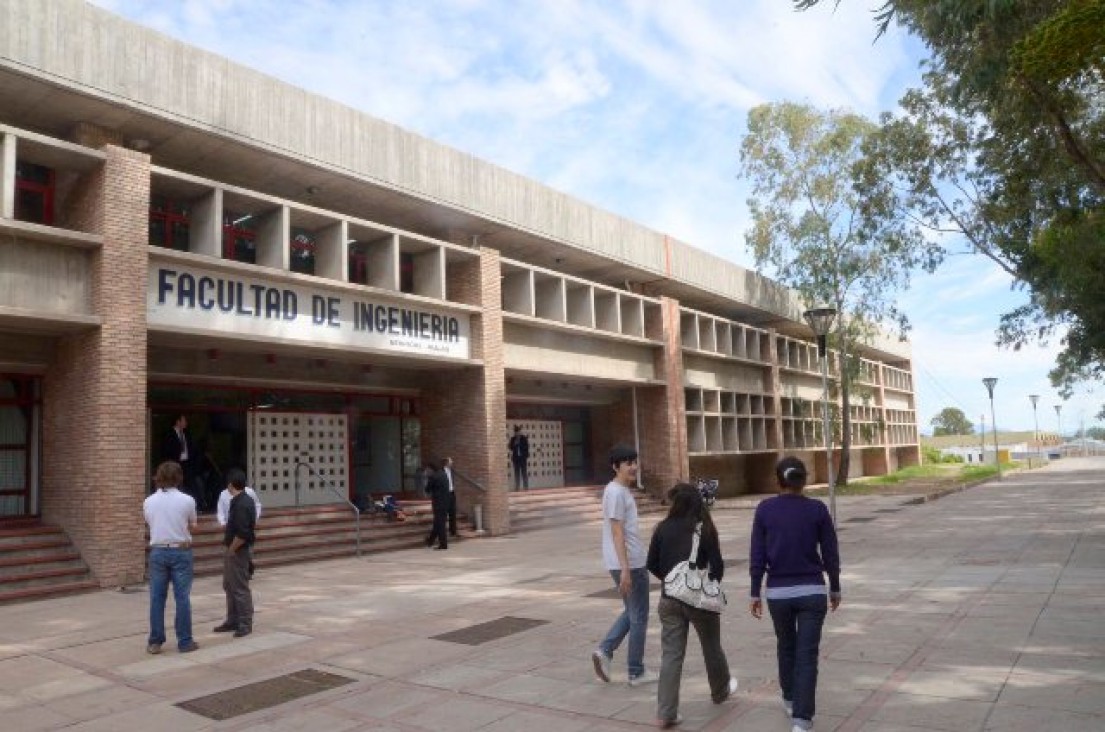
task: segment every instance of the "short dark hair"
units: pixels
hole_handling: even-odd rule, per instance
[[[777,464],[775,471],[778,482],[781,487],[790,488],[792,489],[805,487],[808,475],[806,467],[800,459],[792,456],[782,458]]]
[[[244,471],[239,468],[233,468],[227,471],[227,483],[238,490],[243,490],[246,485],[246,476]]]
[[[620,464],[627,462],[635,462],[638,458],[638,453],[634,448],[624,445],[617,445],[610,450],[609,457],[609,462],[612,468],[616,471]]]

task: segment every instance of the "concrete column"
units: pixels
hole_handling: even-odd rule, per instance
[[[81,179],[67,215],[81,230],[103,234],[104,246],[91,255],[92,311],[103,320],[100,329],[60,338],[54,360],[48,367],[44,384],[44,450],[42,490],[42,518],[65,528],[103,587],[141,582],[145,565],[142,502],[148,486],[146,416],[147,361],[146,294],[148,264],[147,233],[151,166],[147,155],[110,145],[104,148],[108,158],[100,170]]]
[[[16,154],[17,138],[11,134],[2,134],[0,138],[0,218],[13,219],[15,214],[15,187],[16,165]]]

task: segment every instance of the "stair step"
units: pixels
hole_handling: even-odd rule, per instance
[[[67,582],[90,580],[88,569],[82,563],[78,566],[47,569],[35,569],[4,575],[0,580],[0,591],[5,591],[43,586],[52,586]]]
[[[77,580],[79,581],[56,582],[44,585],[9,588],[4,584],[0,584],[0,605],[77,594],[101,589],[99,585],[95,580]]]
[[[20,568],[33,566],[37,568],[43,568],[50,564],[82,562],[80,555],[70,547],[55,549],[40,553],[21,551],[15,552],[11,551],[0,553],[0,579],[9,574],[13,574]]]

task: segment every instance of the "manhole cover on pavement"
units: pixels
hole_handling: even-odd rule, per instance
[[[295,699],[336,688],[354,682],[351,678],[312,669],[305,670],[246,685],[199,698],[177,703],[178,707],[214,720],[224,720],[275,706]]]
[[[548,623],[550,621],[544,620],[523,618],[506,616],[502,618],[453,631],[432,637],[432,639],[470,645],[478,645],[505,637]]]

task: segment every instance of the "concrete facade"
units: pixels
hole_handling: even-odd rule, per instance
[[[41,387],[41,406],[14,405],[42,423],[26,432],[25,509],[0,508],[0,515],[38,514],[66,528],[105,587],[142,577],[141,505],[163,420],[174,410],[199,414],[213,449],[244,460],[245,417],[283,402],[297,410],[349,416],[349,467],[338,470],[350,493],[409,489],[417,463],[450,454],[466,478],[461,487],[462,510],[479,502],[492,535],[510,532],[505,432],[512,419],[533,419],[561,425],[564,445],[533,460],[561,467],[562,483],[606,481],[605,451],[618,442],[639,446],[644,488],[657,493],[689,476],[720,477],[723,495],[770,490],[772,466],[782,453],[801,455],[823,476],[819,364],[795,294],[764,277],[517,175],[145,29],[78,0],[9,0],[0,11],[0,374],[31,376]],[[853,418],[853,475],[879,473],[919,461],[909,346],[888,340],[867,348]],[[366,479],[385,467],[398,477]]]

